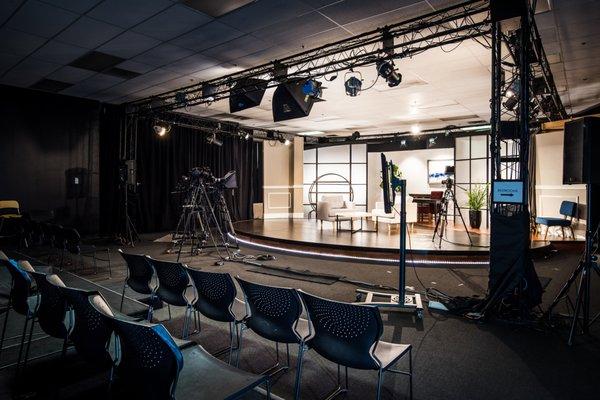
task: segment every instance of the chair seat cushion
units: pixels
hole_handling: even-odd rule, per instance
[[[555,217],[537,217],[536,219],[536,223],[539,224],[550,226],[556,226],[567,227],[571,225],[571,221],[567,219]]]
[[[374,354],[376,358],[380,361],[383,369],[387,369],[406,353],[411,347],[411,345],[391,343],[390,342],[378,341]]]
[[[175,395],[176,399],[205,399],[209,400],[218,399],[233,399],[261,384],[266,382],[267,376],[257,375],[238,369],[215,358],[198,345],[183,349],[184,365],[179,375]]]

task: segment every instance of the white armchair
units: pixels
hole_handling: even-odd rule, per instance
[[[354,209],[354,203],[349,201],[344,201],[344,200],[342,195],[323,195],[320,201],[317,202],[316,219],[321,222],[321,229],[324,221],[335,223],[336,219],[336,213],[343,211],[348,211]]]
[[[388,231],[391,231],[391,227],[395,225],[399,226],[400,222],[400,215],[396,210],[400,211],[400,206],[398,198],[395,205],[395,210],[393,209],[391,213],[385,213],[384,206],[384,202],[376,202],[375,208],[371,212],[373,220],[377,220],[378,223],[388,223]],[[410,227],[411,231],[415,230],[414,229],[414,225],[417,221],[417,204],[412,202],[406,202],[406,222]]]

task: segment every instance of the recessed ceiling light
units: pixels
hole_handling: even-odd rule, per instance
[[[421,129],[419,125],[417,124],[411,126],[411,133],[414,134],[419,134],[421,131]]]

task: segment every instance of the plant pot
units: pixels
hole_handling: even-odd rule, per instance
[[[481,218],[482,214],[481,210],[469,210],[469,215],[470,227],[473,229],[479,229],[481,225]]]

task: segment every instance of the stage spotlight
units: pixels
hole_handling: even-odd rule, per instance
[[[377,70],[379,75],[384,78],[387,82],[389,87],[393,87],[397,86],[401,83],[402,79],[402,74],[398,73],[392,61],[379,60],[376,64]]]
[[[308,101],[309,98],[318,99],[322,97],[321,83],[313,79],[307,79],[302,86],[302,91],[305,96],[305,101]]]
[[[400,142],[401,147],[406,147],[407,145],[407,141],[406,139],[402,139]]]
[[[172,126],[167,123],[161,121],[157,121],[154,125],[153,128],[154,132],[160,137],[163,137],[170,132]]]
[[[430,146],[431,146],[435,145],[436,141],[436,137],[432,137],[428,139],[428,142]]]
[[[346,79],[344,84],[345,88],[345,94],[351,97],[356,97],[360,92],[362,88],[362,76],[359,72],[357,76],[353,75]],[[351,71],[345,74],[345,78],[349,74],[355,72]]]
[[[514,109],[518,103],[519,100],[518,99],[516,95],[511,95],[513,96],[508,97],[503,104],[506,109],[510,111],[514,110]]]
[[[419,134],[421,131],[421,129],[419,125],[416,124],[411,126],[411,133],[415,135]]]
[[[202,87],[202,97],[211,103],[215,101],[215,96],[214,96],[217,91],[217,87],[213,85],[207,84]]]
[[[283,145],[289,146],[293,143],[288,139],[285,139],[283,143],[285,144]]]
[[[360,132],[358,131],[354,131],[351,136],[351,139],[354,140],[358,140],[360,137]]]
[[[212,136],[207,137],[207,139],[206,139],[208,143],[214,145],[219,146],[219,147],[223,145],[223,142],[218,138],[217,137],[216,133],[213,133]]]
[[[249,140],[251,138],[252,134],[248,131],[247,131],[244,136],[245,141],[246,140]]]

